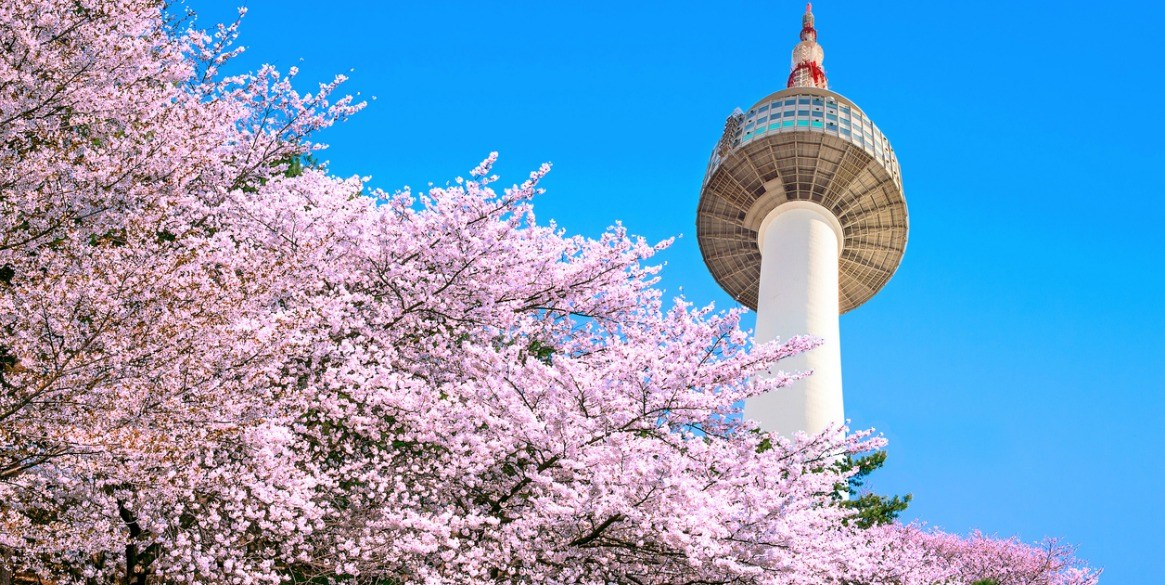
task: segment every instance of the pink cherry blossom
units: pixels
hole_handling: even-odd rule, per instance
[[[462,179],[422,194],[386,193],[294,163],[320,147],[311,135],[362,108],[349,97],[333,98],[342,77],[305,95],[292,87],[294,75],[264,66],[253,74],[223,77],[220,68],[239,53],[237,23],[208,34],[170,19],[156,0],[18,0],[0,5],[0,382],[0,568],[58,583],[505,582],[598,583],[968,583],[985,577],[1009,583],[1086,584],[1097,579],[1057,543],[1041,548],[976,535],[965,539],[908,525],[855,529],[831,494],[847,478],[830,465],[840,455],[880,448],[884,441],[868,432],[766,438],[736,407],[744,397],[779,389],[802,375],[754,376],[818,342],[804,337],[752,348],[737,312],[662,299],[651,257],[670,242],[649,244],[616,224],[595,240],[537,222],[531,204],[547,165],[519,184],[497,190],[493,154]]]

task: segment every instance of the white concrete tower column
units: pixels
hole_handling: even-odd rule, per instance
[[[814,374],[787,387],[745,401],[744,415],[759,422],[764,430],[788,436],[797,431],[815,434],[844,422],[842,391],[839,322],[839,257],[843,244],[842,226],[830,211],[818,204],[806,201],[791,201],[780,205],[767,214],[758,231],[758,242],[761,258],[755,341],[759,343],[806,334],[821,338],[823,345],[798,356],[782,360],[775,368],[789,372],[811,370]]]

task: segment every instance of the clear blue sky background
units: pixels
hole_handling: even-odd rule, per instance
[[[909,248],[899,272],[875,299],[841,319],[846,407],[855,427],[876,427],[890,439],[888,466],[871,482],[877,491],[914,494],[907,517],[962,534],[973,529],[1035,541],[1052,535],[1077,544],[1082,557],[1106,570],[1106,583],[1165,583],[1165,521],[1159,492],[1165,477],[1156,444],[1165,425],[1165,329],[1163,243],[1165,145],[1161,102],[1165,88],[1165,10],[1159,2],[934,3],[823,0],[814,7],[832,88],[859,103],[889,137],[901,161],[911,220]],[[374,186],[423,188],[464,174],[491,150],[500,150],[503,181],[518,181],[544,160],[556,165],[536,206],[540,219],[554,218],[571,232],[594,236],[617,219],[651,240],[683,235],[667,254],[663,286],[698,303],[734,306],[703,267],[693,228],[702,171],[727,114],[783,87],[803,5],[797,1],[701,2],[325,2],[252,0],[243,27],[244,65],[300,66],[304,82],[352,71],[348,90],[377,98],[364,113],[321,137],[333,146],[325,155],[337,175],[372,175]],[[231,18],[232,0],[187,0],[205,26]]]

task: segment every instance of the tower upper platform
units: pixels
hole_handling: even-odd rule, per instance
[[[843,238],[839,262],[839,312],[843,313],[863,304],[883,288],[900,264],[907,243],[908,215],[898,162],[887,138],[864,112],[849,100],[826,87],[811,13],[807,12],[801,36],[802,40],[794,51],[790,88],[769,95],[744,112],[738,110],[729,117],[722,135],[711,156],[703,183],[697,214],[697,236],[705,262],[720,285],[741,304],[756,309],[761,259],[757,239],[762,220],[776,207],[788,201],[813,201],[830,211],[842,226]]]

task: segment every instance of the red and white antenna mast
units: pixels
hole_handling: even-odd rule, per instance
[[[814,16],[812,12],[812,4],[808,2],[803,19],[803,27],[800,34],[801,42],[796,45],[792,53],[791,73],[788,78],[787,88],[808,87],[824,89],[829,89],[826,75],[822,65],[824,58],[824,51],[817,42],[817,33],[814,27]]]

